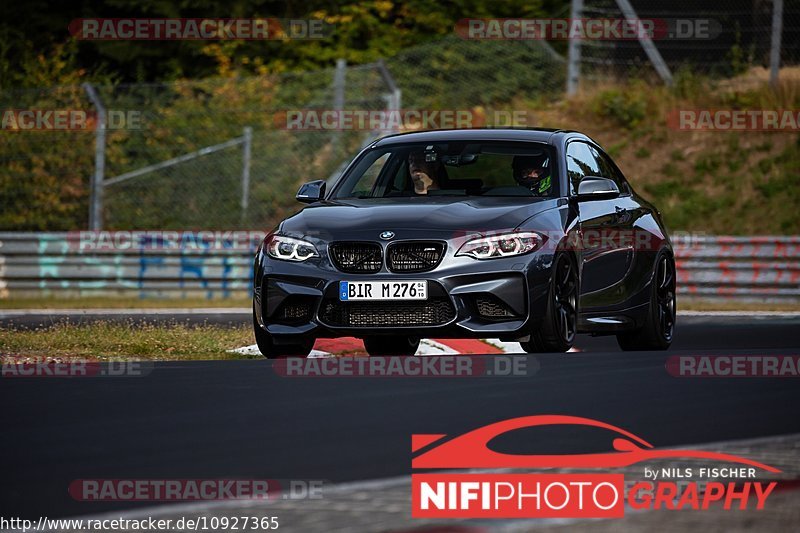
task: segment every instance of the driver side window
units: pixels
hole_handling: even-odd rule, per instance
[[[568,178],[571,185],[573,194],[577,191],[578,184],[583,177],[588,176],[601,176],[601,171],[593,152],[592,148],[586,143],[577,141],[573,141],[568,144],[566,153]]]
[[[596,157],[600,167],[600,172],[599,176],[610,179],[615,182],[621,194],[630,194],[630,190],[627,182],[610,158],[603,152],[593,147],[591,148]]]

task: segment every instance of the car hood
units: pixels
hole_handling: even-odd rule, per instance
[[[398,237],[405,237],[466,231],[477,232],[512,230],[534,215],[557,206],[558,200],[523,197],[414,197],[399,199],[392,198],[378,199],[325,201],[310,205],[281,224],[279,231],[296,235],[318,235],[323,238],[328,234],[341,238],[376,238],[376,232],[389,231],[395,232]]]

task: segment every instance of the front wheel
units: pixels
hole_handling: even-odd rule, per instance
[[[415,355],[421,340],[417,337],[393,336],[382,336],[368,337],[364,338],[364,344],[366,350],[370,356],[385,356],[408,355]]]
[[[255,340],[260,352],[265,358],[272,359],[281,356],[300,356],[304,357],[308,356],[313,348],[315,339],[304,339],[297,343],[287,344],[276,344],[270,334],[262,329],[259,325],[254,310],[253,315],[253,323]]]
[[[572,347],[577,329],[577,322],[578,294],[579,286],[577,268],[569,255],[561,254],[556,257],[550,284],[546,314],[539,329],[531,332],[529,341],[520,343],[523,350],[528,353],[557,352],[566,352]]]
[[[674,261],[667,253],[661,252],[658,257],[651,287],[650,303],[644,325],[638,330],[617,334],[618,345],[624,350],[664,350],[669,348],[673,338],[676,314],[676,278]]]

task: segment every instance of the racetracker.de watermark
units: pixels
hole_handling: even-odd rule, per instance
[[[800,356],[796,355],[683,355],[669,357],[665,365],[667,371],[672,377],[691,378],[738,378],[759,377],[782,378],[795,378],[800,377]]]
[[[800,110],[778,109],[674,109],[668,112],[666,119],[668,128],[680,131],[746,131],[773,132],[796,131],[800,130]]]
[[[152,361],[117,361],[103,362],[92,360],[73,359],[60,361],[47,358],[38,358],[14,356],[3,356],[0,368],[0,377],[5,378],[90,378],[109,377],[113,378],[142,377],[149,375],[155,369]]]
[[[288,130],[322,130],[341,131],[345,130],[368,131],[382,130],[386,131],[494,127],[525,127],[534,125],[534,118],[531,112],[524,110],[487,110],[474,108],[472,109],[453,109],[449,110],[421,109],[370,110],[364,109],[343,110],[329,109],[301,109],[285,110],[275,114],[273,121],[275,127]]]
[[[0,113],[0,130],[7,132],[51,131],[94,131],[99,128],[101,123],[96,112],[77,109],[2,109]],[[106,110],[106,117],[105,130],[139,130],[143,128],[144,117],[142,111],[132,110]]]
[[[610,227],[597,229],[582,229],[578,231],[572,231],[565,236],[559,231],[535,231],[541,241],[536,250],[571,251],[605,251],[621,249],[643,251],[659,251],[663,246],[666,235],[649,230],[639,229],[628,230]],[[512,228],[487,231],[476,229],[465,229],[454,232],[452,239],[456,248],[460,248],[464,243],[476,239],[502,239],[506,236],[512,239],[518,231]],[[691,249],[701,248],[706,234],[702,232],[676,232],[670,236],[673,245]]]
[[[699,18],[666,19],[658,18],[631,19],[623,18],[589,18],[571,19],[567,18],[555,19],[551,18],[535,19],[500,18],[466,18],[458,21],[455,27],[455,32],[459,37],[469,40],[562,40],[613,41],[639,40],[645,38],[654,40],[673,39],[696,40],[713,39],[720,35],[722,28],[721,23],[715,19]]]
[[[197,231],[187,230],[138,230],[92,231],[87,230],[68,232],[67,237],[68,249],[87,253],[109,251],[137,251],[160,250],[207,251],[211,250],[230,251],[254,251],[268,234],[261,230],[201,230]]]
[[[486,377],[527,377],[537,374],[540,365],[536,358],[525,355],[495,355],[483,356],[461,355],[444,355],[439,356],[334,357],[314,358],[288,358],[275,360],[272,367],[277,376],[291,378],[324,378],[355,377],[405,378],[463,378]]]
[[[145,479],[77,479],[71,482],[67,490],[73,499],[84,502],[121,501],[198,501],[243,500],[308,499],[322,499],[325,481],[321,480],[281,479]]]
[[[149,41],[180,40],[293,40],[322,39],[330,35],[332,26],[321,19],[237,18],[83,18],[72,20],[68,27],[70,34],[79,40],[120,41],[140,40]]]

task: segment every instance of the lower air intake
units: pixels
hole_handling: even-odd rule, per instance
[[[492,295],[488,295],[484,296],[478,296],[476,299],[476,305],[479,314],[482,318],[495,320],[500,319],[512,318],[517,316],[502,300]]]
[[[449,299],[440,298],[421,302],[393,302],[389,303],[365,302],[341,302],[331,301],[324,304],[320,318],[324,322],[332,326],[345,327],[395,327],[438,326],[450,322],[455,316],[455,311]]]

